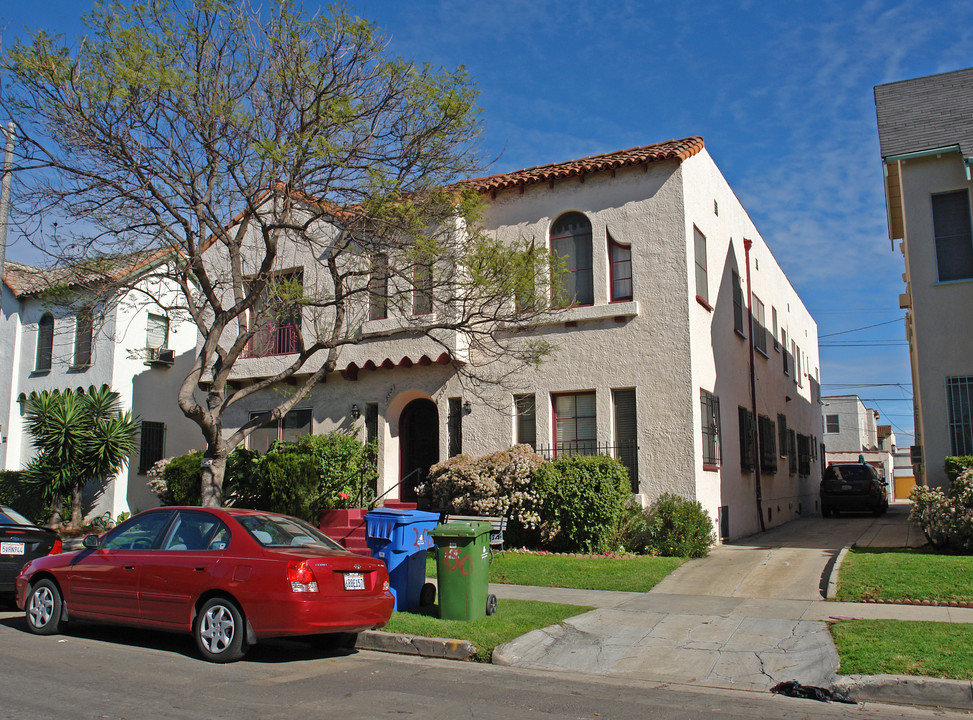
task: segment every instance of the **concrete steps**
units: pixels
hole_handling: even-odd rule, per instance
[[[365,517],[367,509],[356,508],[352,509],[323,511],[319,524],[320,530],[339,543],[346,549],[355,553],[367,556],[371,555],[366,540],[366,524]],[[394,500],[385,500],[384,507],[392,509],[416,510],[416,504]]]

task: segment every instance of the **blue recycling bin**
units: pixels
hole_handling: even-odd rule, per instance
[[[439,514],[423,511],[380,508],[369,512],[366,516],[366,542],[373,556],[383,560],[388,570],[391,591],[395,599],[394,610],[406,610],[419,606],[425,580],[426,552],[434,546],[428,533],[438,524]]]

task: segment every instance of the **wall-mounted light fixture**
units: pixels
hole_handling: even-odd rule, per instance
[[[466,400],[463,404],[463,409],[465,414],[467,415],[471,414],[472,410],[472,406],[470,401]]]
[[[353,404],[351,408],[351,415],[354,420],[357,420],[360,416],[360,411],[357,404]]]

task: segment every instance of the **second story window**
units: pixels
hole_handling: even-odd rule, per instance
[[[80,369],[89,367],[91,363],[92,353],[93,315],[89,308],[85,308],[79,312],[76,318],[74,354],[72,368]]]
[[[381,253],[374,256],[372,260],[368,284],[369,298],[369,320],[384,319],[388,317],[388,256]]]
[[[610,264],[611,302],[631,300],[633,296],[632,269],[632,257],[631,246],[617,243],[609,234],[608,241]]]
[[[169,322],[167,317],[151,313],[147,315],[146,330],[146,347],[152,356],[152,351],[168,348],[168,342]]]
[[[939,282],[973,278],[973,236],[971,230],[969,195],[968,190],[932,195],[932,209]]]
[[[732,273],[732,283],[734,322],[734,330],[741,335],[745,335],[744,328],[745,317],[744,314],[745,309],[744,302],[743,291],[739,274],[735,270]]]
[[[709,304],[706,246],[706,238],[699,230],[694,227],[695,280],[697,297]]]
[[[54,336],[54,319],[52,313],[45,313],[41,318],[38,325],[37,345],[34,372],[50,372],[52,365],[53,344]]]
[[[563,271],[551,302],[559,308],[574,305],[592,305],[594,301],[592,234],[590,221],[580,212],[570,212],[560,216],[550,228],[550,250],[559,263],[559,269]]]
[[[754,315],[754,345],[756,349],[765,355],[767,354],[767,335],[765,323],[765,308],[763,303],[754,295],[752,299]]]
[[[263,357],[297,353],[299,348],[298,337],[301,325],[303,286],[303,274],[300,270],[280,273],[269,279],[262,292],[261,297],[250,312],[252,327],[256,326],[255,332],[247,346],[245,353],[246,357]]]
[[[433,309],[433,269],[431,263],[424,263],[420,262],[415,265],[414,272],[413,305],[413,315],[426,315],[432,313]]]
[[[835,414],[829,414],[825,416],[825,434],[836,434],[840,433],[840,426],[839,415]]]

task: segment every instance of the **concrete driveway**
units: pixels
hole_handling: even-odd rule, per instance
[[[824,602],[829,573],[841,548],[851,544],[894,547],[923,544],[924,540],[907,522],[909,506],[896,504],[885,517],[804,518],[751,537],[715,548],[706,558],[687,562],[648,593],[616,593],[599,608],[558,625],[535,631],[497,649],[493,662],[552,670],[563,670],[742,689],[768,689],[780,681],[796,679],[805,684],[826,686],[833,680],[838,658],[825,623],[835,604]],[[585,602],[579,594],[573,601]]]

